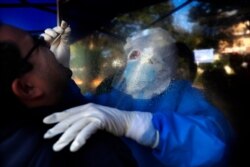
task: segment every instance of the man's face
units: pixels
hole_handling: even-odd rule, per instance
[[[47,46],[43,45],[39,45],[30,53],[30,51],[36,44],[36,41],[32,38],[30,34],[19,29],[11,27],[6,27],[2,32],[6,32],[1,34],[1,31],[0,30],[0,35],[1,35],[0,40],[7,40],[16,43],[20,50],[22,58],[26,58],[24,57],[29,53],[31,54],[27,60],[33,66],[32,70],[24,75],[29,75],[36,84],[43,90],[45,94],[48,98],[48,103],[52,103],[43,105],[51,105],[58,101],[62,95],[71,77],[71,71],[58,63],[54,55]]]
[[[64,90],[66,89],[68,82],[71,77],[71,71],[60,64],[57,61],[54,55],[49,49],[47,46],[38,46],[33,52],[28,60],[33,66],[33,70],[30,72],[36,77],[37,81],[41,83],[40,86],[41,87],[46,91],[46,95],[53,97],[55,97],[55,100],[59,99],[65,91]],[[34,41],[33,44],[34,46]]]

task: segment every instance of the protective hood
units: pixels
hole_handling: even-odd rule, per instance
[[[161,28],[150,28],[137,33],[133,36],[127,39],[127,43],[124,47],[125,54],[127,55],[127,63],[122,75],[116,76],[113,82],[113,87],[123,92],[132,96],[137,99],[148,99],[161,93],[169,87],[171,80],[175,77],[177,63],[175,41],[169,34],[168,32]]]

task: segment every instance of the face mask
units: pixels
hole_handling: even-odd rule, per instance
[[[124,75],[126,86],[125,91],[131,93],[143,90],[145,88],[149,87],[150,84],[155,80],[156,76],[156,70],[152,64],[147,64],[145,63],[141,64],[140,62],[136,61],[131,61],[129,62],[128,63],[126,69],[125,67]]]
[[[164,88],[165,90],[165,85],[161,84],[161,80],[159,80],[159,76],[161,76],[162,68],[163,68],[161,59],[157,59],[155,58],[153,53],[153,49],[149,47],[150,48],[145,48],[142,52],[139,50],[132,50],[129,55],[127,64],[122,76],[122,81],[121,83],[116,85],[116,88],[138,99],[145,99],[150,98],[158,92],[159,85],[164,86],[163,90]]]

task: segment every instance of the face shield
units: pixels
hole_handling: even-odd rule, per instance
[[[168,32],[160,28],[151,28],[139,32],[130,38],[127,39],[127,43],[124,47],[125,54],[127,55],[127,63],[123,73],[118,76],[116,76],[112,84],[114,88],[115,88],[138,99],[148,99],[154,96],[158,95],[167,89],[176,72],[177,59],[176,56],[176,49],[174,44],[175,40],[170,36]]]

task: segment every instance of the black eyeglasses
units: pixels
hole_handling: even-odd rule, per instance
[[[48,43],[46,42],[42,36],[35,35],[34,37],[34,35],[32,36],[34,43],[33,47],[32,47],[24,58],[22,58],[20,68],[18,73],[17,71],[17,76],[23,75],[24,74],[29,71],[33,68],[32,64],[28,63],[28,61],[27,61],[31,56],[34,51],[39,47],[41,46],[45,47],[49,47]]]
[[[27,54],[23,59],[27,61],[30,57],[34,51],[36,49],[40,46],[44,46],[48,47],[48,43],[44,40],[43,36],[33,35],[35,36],[32,36],[34,43],[33,47],[31,48]]]

